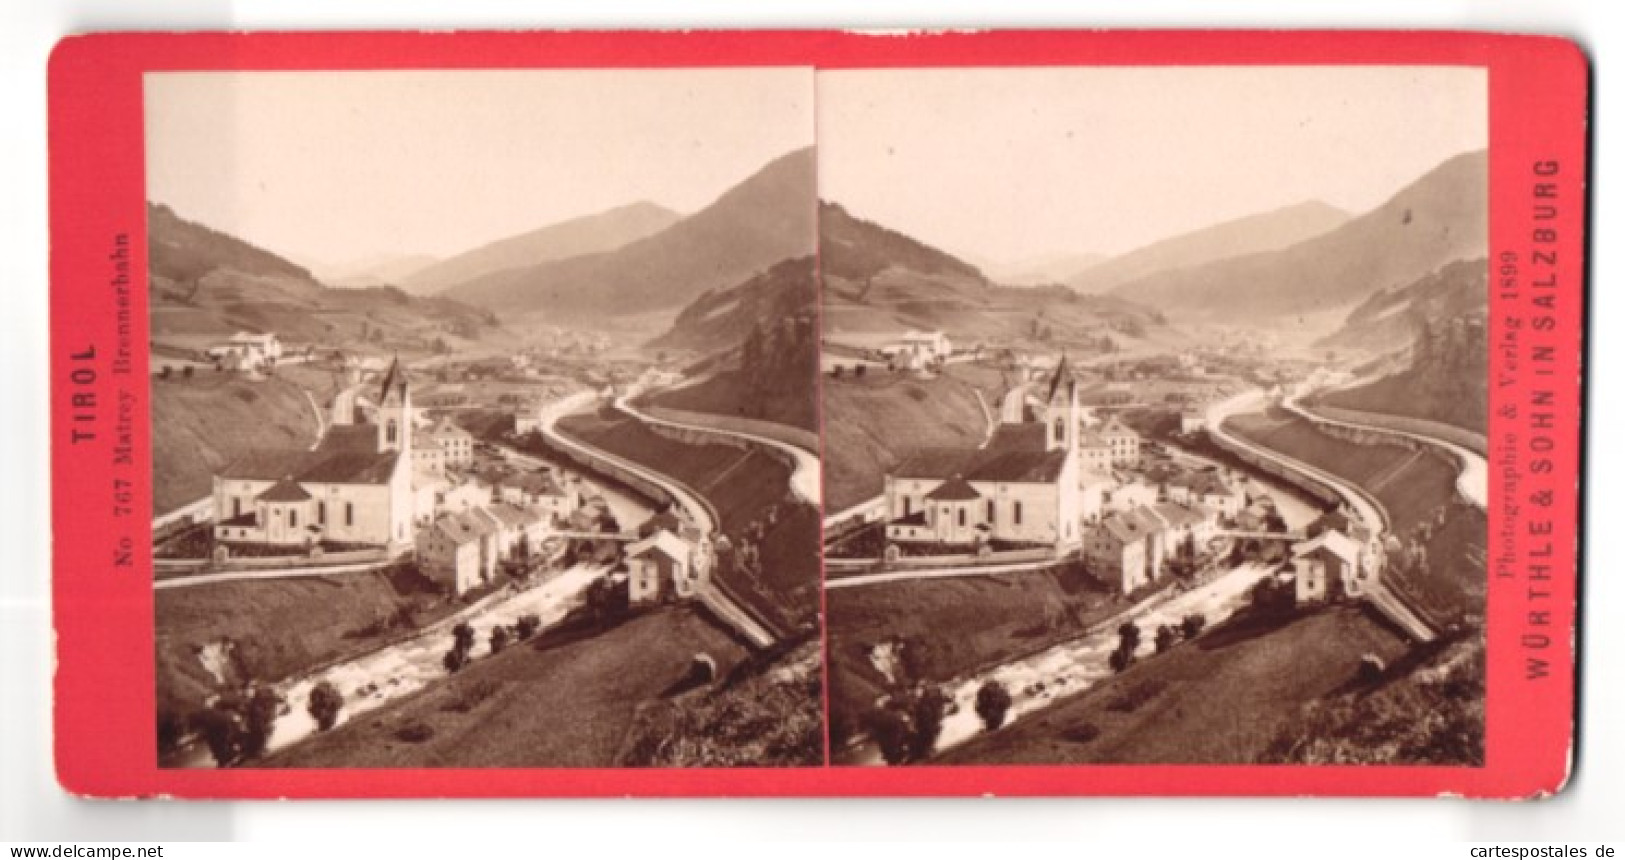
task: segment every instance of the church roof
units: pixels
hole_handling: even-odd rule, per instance
[[[293,502],[309,500],[311,496],[308,492],[290,477],[286,476],[281,480],[260,494],[257,499],[269,502]]]
[[[320,446],[321,450],[337,451],[341,450],[352,451],[362,450],[370,452],[376,450],[378,443],[378,428],[370,424],[335,424],[328,427]]]
[[[331,449],[326,444],[314,451],[298,450],[275,450],[250,452],[231,462],[219,472],[219,477],[228,480],[267,480],[276,481],[287,478],[300,483],[379,484],[387,482],[393,473],[399,454],[394,451],[377,452],[361,450]]]
[[[938,501],[967,501],[980,499],[981,495],[962,476],[956,475],[951,478],[926,495],[927,499]]]
[[[991,457],[978,463],[966,476],[969,481],[1020,483],[1049,483],[1057,479],[1065,465],[1068,454],[1065,450],[1039,451],[1014,450],[996,453]]]
[[[1047,441],[1046,428],[1042,423],[1027,422],[1023,423],[999,424],[985,449],[990,451],[1033,450],[1045,450]]]

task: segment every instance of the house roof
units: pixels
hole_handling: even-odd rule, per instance
[[[1204,518],[1187,507],[1171,502],[1162,502],[1151,506],[1152,510],[1165,522],[1172,527],[1181,528],[1201,522]]]
[[[627,556],[635,558],[656,552],[663,554],[674,561],[685,562],[689,559],[690,546],[670,531],[662,529],[643,539],[629,545],[626,551]]]
[[[927,499],[938,501],[968,501],[980,499],[981,495],[961,475],[956,475],[951,478],[926,495]]]
[[[1120,543],[1126,544],[1142,539],[1147,536],[1148,532],[1143,522],[1137,518],[1122,514],[1117,514],[1104,519],[1097,528],[1099,532],[1108,536]]]
[[[1311,540],[1301,542],[1293,546],[1293,556],[1302,556],[1323,551],[1336,556],[1346,564],[1351,565],[1357,564],[1360,552],[1359,546],[1352,538],[1338,530],[1327,530]]]
[[[647,538],[663,530],[674,532],[678,531],[682,525],[682,520],[669,509],[655,515],[639,526],[638,531],[640,538]]]
[[[288,475],[257,496],[257,499],[269,502],[294,502],[310,500],[311,495]]]
[[[435,521],[433,528],[453,543],[460,546],[477,540],[494,532],[490,523],[481,518],[466,512],[443,516]]]

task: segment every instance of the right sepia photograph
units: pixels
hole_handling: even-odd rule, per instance
[[[1228,67],[843,70],[817,76],[826,604],[830,760],[837,765],[1256,764],[1484,766],[1486,496],[1488,76],[1482,67]]]

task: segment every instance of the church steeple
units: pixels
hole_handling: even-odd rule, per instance
[[[1077,383],[1072,373],[1067,356],[1064,351],[1050,382],[1045,414],[1046,426],[1046,447],[1050,450],[1066,450],[1075,446],[1079,423],[1079,409]]]
[[[408,376],[396,356],[393,360],[383,379],[379,392],[378,405],[379,430],[378,447],[380,451],[390,450],[410,452],[412,447],[412,411]]]

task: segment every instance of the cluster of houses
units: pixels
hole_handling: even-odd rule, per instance
[[[1017,384],[1000,402],[999,423],[985,444],[970,448],[921,450],[891,469],[884,481],[884,515],[888,557],[966,553],[983,555],[1002,550],[1048,548],[1058,555],[1076,552],[1095,576],[1126,594],[1163,577],[1173,559],[1206,555],[1226,533],[1279,533],[1288,540],[1271,495],[1224,467],[1193,465],[1146,454],[1138,434],[1115,416],[1097,417],[1082,401],[1080,389],[1064,357],[1044,381]],[[1372,575],[1381,553],[1370,553],[1371,536],[1345,516],[1340,522],[1327,522],[1291,549],[1302,599],[1312,602],[1329,592],[1359,594],[1361,584],[1348,578]]]
[[[375,547],[414,552],[422,572],[459,595],[493,580],[503,560],[532,558],[557,531],[596,531],[608,508],[603,499],[586,493],[580,481],[551,470],[477,465],[473,435],[445,418],[432,420],[413,404],[412,382],[397,361],[389,366],[376,386],[357,382],[333,398],[331,421],[319,443],[311,449],[255,450],[229,463],[214,474],[215,539],[225,552],[247,545],[307,553],[321,547]],[[638,602],[687,597],[704,584],[712,563],[709,538],[676,514],[663,514],[644,524],[636,541],[625,548],[633,597]]]

